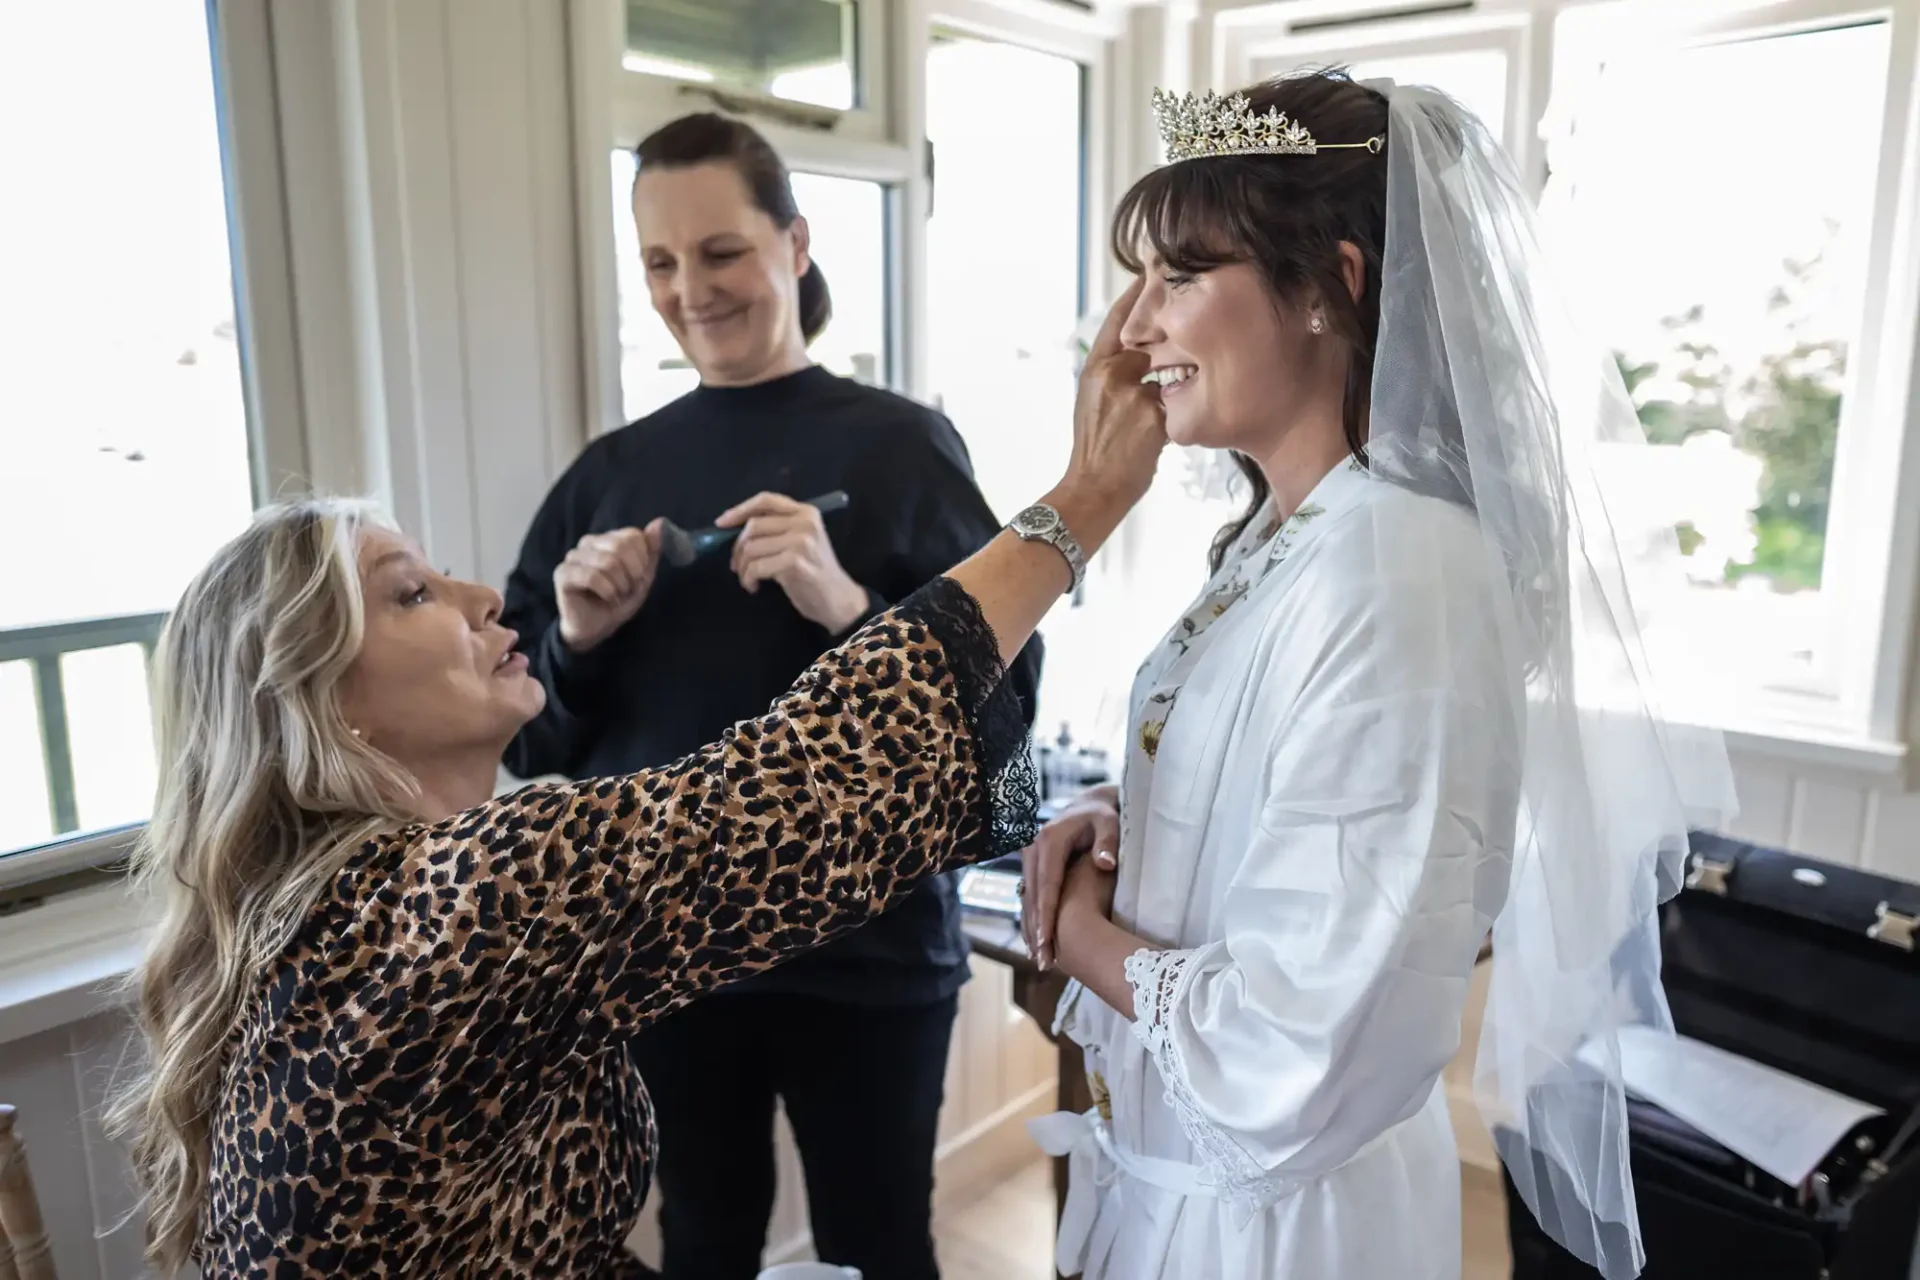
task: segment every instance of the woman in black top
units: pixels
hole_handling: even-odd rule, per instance
[[[810,362],[806,349],[831,309],[780,159],[749,125],[706,113],[671,122],[640,145],[633,207],[651,301],[702,378],[697,390],[591,445],[556,485],[535,519],[507,588],[505,615],[549,694],[545,710],[516,736],[505,762],[519,776],[619,774],[672,761],[767,706],[817,657],[868,619],[989,541],[1000,528],[974,483],[964,445],[945,417],[908,399],[839,377]],[[758,1271],[775,1190],[772,1126],[775,1097],[784,1101],[806,1171],[814,1244],[821,1257],[881,1280],[936,1277],[929,1225],[934,1144],[951,1030],[968,959],[952,883],[933,879],[889,914],[820,950],[654,1026],[634,1046],[658,1112],[666,1277],[750,1280]],[[660,519],[694,530],[718,521],[743,528],[735,547],[676,570],[660,557]],[[1009,676],[1030,722],[1040,661],[1036,638]],[[851,496],[846,510],[823,517],[802,500],[839,490]]]

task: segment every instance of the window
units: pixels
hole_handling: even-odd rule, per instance
[[[879,163],[902,158],[894,136],[902,123],[891,107],[890,40],[904,35],[899,8],[889,0],[590,0],[585,9],[621,25],[620,50],[587,79],[617,68],[608,85],[616,126],[610,144],[642,136],[644,122],[658,123],[696,109],[749,113],[795,165],[850,143],[894,152]],[[860,176],[877,178],[871,153]],[[836,164],[805,163],[805,167],[841,171]]]
[[[1686,596],[1649,612],[1646,635],[1654,660],[1684,688],[1828,694],[1837,690],[1833,633],[1845,604],[1828,550],[1837,458],[1849,420],[1879,166],[1889,45],[1888,23],[1874,22],[1603,55],[1581,34],[1595,16],[1576,13],[1560,19],[1556,76],[1563,133],[1553,152],[1555,183],[1545,207],[1564,267],[1593,266],[1581,283],[1592,331],[1612,349],[1636,401],[1653,450],[1636,452],[1633,473],[1604,475],[1612,504],[1658,504],[1646,514],[1677,528],[1690,582]],[[1778,110],[1781,85],[1820,84],[1818,112]],[[1698,713],[1725,719],[1728,707],[1701,706]]]
[[[936,32],[927,59],[927,127],[934,158],[933,209],[927,227],[929,380],[935,397],[968,444],[979,486],[998,515],[1009,518],[1063,471],[1070,450],[1074,381],[1073,341],[1083,302],[1085,129],[1081,62],[1016,44]],[[1098,717],[1100,696],[1117,686],[1081,633],[1089,631],[1089,611],[1060,610],[1044,628],[1056,659],[1046,664],[1041,713],[1051,724],[1070,719],[1083,729]]]
[[[847,0],[628,0],[625,7],[626,51],[622,64],[631,71],[743,90],[765,96],[844,110],[860,105],[858,34],[862,7]]]
[[[1076,61],[1010,44],[942,34],[928,50],[926,117],[936,165],[933,210],[928,224],[930,379],[934,392],[967,441],[982,489],[999,515],[1010,516],[1033,497],[1035,476],[1057,476],[1068,455],[1073,394],[1072,343],[1082,304],[1082,171],[1081,66]]]
[[[1363,58],[1350,64],[1350,71],[1357,80],[1385,79],[1398,83],[1429,85],[1449,94],[1480,118],[1495,138],[1506,138],[1509,59],[1504,49],[1484,48],[1422,54]]]
[[[1505,50],[1497,48],[1474,48],[1458,50],[1398,55],[1363,55],[1350,58],[1326,57],[1257,58],[1252,62],[1254,80],[1333,65],[1344,66],[1357,81],[1390,80],[1399,83],[1429,85],[1453,96],[1482,120],[1497,139],[1506,137],[1509,60]]]
[[[25,5],[0,8],[0,145],[14,190],[44,194],[0,206],[0,452],[0,545],[5,551],[6,587],[0,594],[0,853],[145,818],[155,782],[145,659],[164,612],[216,547],[244,526],[254,505],[206,4],[201,0],[97,0],[89,5]],[[140,121],[134,141],[101,149],[102,138],[126,138],[128,120]]]
[[[1618,360],[1654,448],[1599,455],[1610,503],[1676,529],[1688,582],[1669,599],[1637,602],[1662,685],[1688,699],[1669,710],[1772,738],[1848,744],[1873,768],[1902,734],[1912,580],[1920,546],[1900,511],[1914,501],[1902,469],[1912,405],[1912,335],[1920,299],[1911,264],[1920,247],[1912,193],[1920,160],[1912,115],[1913,9],[1843,0],[1778,0],[1763,4],[1641,6],[1616,0],[1500,0],[1384,21],[1337,1],[1294,19],[1270,5],[1223,11],[1214,22],[1212,59],[1228,83],[1307,66],[1348,65],[1357,77],[1432,84],[1456,96],[1503,137],[1524,179],[1542,192],[1543,223],[1583,324]],[[1780,107],[1783,86],[1818,86],[1818,111]]]
[[[809,227],[811,250],[831,291],[832,319],[809,349],[814,360],[837,372],[876,384],[887,380],[888,322],[887,190],[880,183],[798,172],[791,175],[795,200]],[[649,302],[630,202],[635,167],[632,152],[623,150],[612,153],[613,227],[616,263],[623,415],[628,422],[643,417],[698,385],[698,376]]]

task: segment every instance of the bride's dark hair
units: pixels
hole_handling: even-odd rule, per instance
[[[1343,428],[1350,452],[1365,462],[1368,405],[1379,325],[1380,271],[1385,238],[1387,175],[1385,154],[1358,148],[1325,150],[1311,156],[1214,157],[1163,166],[1139,180],[1120,201],[1111,228],[1116,259],[1136,274],[1143,269],[1143,249],[1149,245],[1172,270],[1193,274],[1240,261],[1259,268],[1278,301],[1296,309],[1318,300],[1331,335],[1347,342],[1352,352],[1343,402]],[[1356,143],[1387,134],[1388,106],[1385,95],[1355,82],[1342,70],[1324,70],[1271,79],[1242,91],[1257,114],[1276,108],[1324,143]],[[1247,458],[1234,455],[1252,490],[1247,508],[1215,538],[1210,562],[1217,572],[1228,548],[1256,515],[1268,496],[1267,479]],[[1365,280],[1357,302],[1344,281],[1339,245],[1352,244],[1361,252]]]

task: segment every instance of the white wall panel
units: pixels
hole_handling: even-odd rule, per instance
[[[1792,850],[1829,861],[1851,865],[1859,864],[1863,854],[1868,792],[1857,786],[1815,777],[1799,776],[1794,781],[1790,821],[1785,845]]]
[[[124,1039],[124,1025],[117,1016],[101,1015],[0,1045],[0,1101],[18,1108],[17,1128],[26,1143],[29,1167],[52,1243],[56,1273],[65,1280],[128,1280],[141,1274],[139,1222],[122,1222],[134,1200],[123,1155],[103,1139],[99,1131],[100,1109]]]

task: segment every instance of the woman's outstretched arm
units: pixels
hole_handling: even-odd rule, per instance
[[[338,898],[366,905],[359,931],[378,951],[355,960],[355,971],[403,974],[411,985],[404,1009],[410,1051],[383,1065],[382,1092],[407,1096],[445,1082],[477,1038],[538,1068],[601,1046],[713,987],[768,967],[872,917],[928,875],[1009,848],[1009,781],[1026,771],[1024,719],[1002,679],[1007,665],[1072,580],[1059,551],[1006,534],[820,660],[771,711],[673,766],[621,777],[524,790],[431,827],[401,831],[365,851],[344,871]],[[1165,437],[1158,407],[1117,345],[1128,297],[1109,318],[1106,360],[1090,360],[1076,413],[1074,462],[1048,498],[1089,553],[1102,544],[1149,485]],[[459,980],[412,980],[430,969]]]

